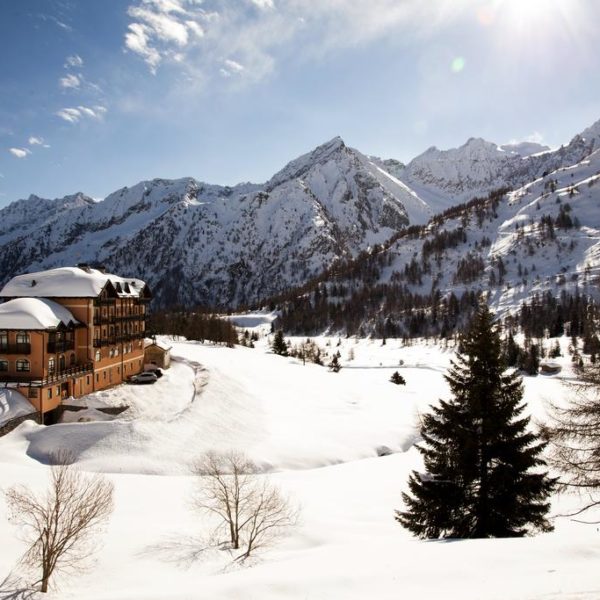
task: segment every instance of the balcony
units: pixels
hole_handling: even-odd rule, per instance
[[[93,321],[94,326],[97,326],[107,324],[113,324],[115,323],[117,318],[113,315],[104,315],[100,316],[94,316]]]
[[[107,347],[105,346],[115,345],[117,342],[117,338],[114,336],[110,337],[100,338],[95,338],[93,341],[93,346],[96,348]]]
[[[92,362],[81,364],[77,364],[62,370],[55,371],[54,373],[49,373],[46,379],[42,380],[42,385],[59,381],[71,377],[87,373],[92,372],[94,366]]]
[[[93,370],[93,362],[74,365],[68,368],[48,374],[47,378],[42,378],[23,372],[16,375],[11,375],[5,372],[0,372],[0,382],[21,383],[27,383],[33,386],[44,386],[51,383],[59,382],[70,377],[92,372]]]
[[[115,298],[95,298],[94,301],[94,306],[108,306],[113,305],[117,302]]]
[[[48,342],[47,346],[47,350],[48,354],[63,353],[70,350],[74,350],[75,347],[74,340],[63,340],[61,341],[57,341],[51,342],[53,341]]]
[[[137,332],[132,332],[119,334],[115,336],[108,337],[102,338],[97,338],[93,340],[93,344],[94,348],[100,348],[109,346],[113,346],[123,342],[127,342],[143,338],[145,334],[144,330]]]
[[[10,344],[0,344],[0,354],[14,354],[27,355],[31,354],[31,343],[20,343]]]

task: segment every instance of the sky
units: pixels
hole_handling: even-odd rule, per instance
[[[443,149],[459,146],[472,136],[500,143],[529,140],[557,147],[600,118],[600,3],[596,0],[0,0],[0,206],[32,194],[51,199],[80,191],[99,200],[117,189],[147,179],[191,176],[205,182],[229,185],[244,181],[264,182],[291,160],[338,135],[361,152],[406,162],[433,145]]]

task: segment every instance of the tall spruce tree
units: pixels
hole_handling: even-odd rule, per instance
[[[276,331],[272,343],[271,348],[274,353],[283,356],[288,356],[288,347],[283,335],[283,331],[281,329]]]
[[[522,536],[534,530],[549,531],[553,528],[546,518],[549,507],[548,497],[556,482],[538,469],[546,464],[540,456],[545,444],[528,429],[529,418],[521,416],[525,406],[521,403],[523,391],[521,378],[504,372],[499,335],[488,307],[481,304],[461,342],[459,352],[446,377],[454,398],[431,407],[432,412],[423,417],[421,433],[424,443],[417,448],[424,458],[426,473],[411,472],[408,484],[411,494],[401,494],[407,509],[396,512],[396,520],[416,535],[423,538],[477,538]]]

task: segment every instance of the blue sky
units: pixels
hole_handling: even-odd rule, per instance
[[[363,152],[407,161],[431,146],[455,147],[474,135],[500,143],[529,139],[557,146],[600,118],[600,53],[596,50],[600,32],[600,3],[595,0],[0,0],[0,206],[33,193],[47,198],[81,191],[99,199],[120,187],[145,179],[190,176],[212,183],[233,184],[242,181],[264,181],[288,161],[336,135]]]

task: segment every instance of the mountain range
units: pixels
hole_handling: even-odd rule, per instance
[[[508,248],[512,226],[537,214],[539,202],[545,206],[548,181],[556,181],[551,186],[569,195],[574,210],[582,199],[577,231],[569,231],[570,236],[591,238],[600,226],[596,217],[599,194],[594,178],[600,171],[600,120],[557,150],[530,143],[500,146],[474,137],[455,150],[431,148],[404,166],[400,161],[369,156],[347,146],[341,138],[335,138],[291,162],[264,184],[245,183],[231,187],[206,184],[189,177],[177,180],[155,179],[117,190],[98,203],[81,192],[55,201],[32,196],[15,202],[0,210],[0,283],[19,273],[82,262],[100,264],[117,273],[147,280],[154,293],[156,306],[204,304],[229,308],[254,303],[313,279],[338,260],[347,260],[376,245],[386,243],[409,225],[426,225],[432,217],[470,199],[504,187],[514,191],[506,197],[507,210],[501,210],[487,237]],[[597,250],[579,258],[597,265]],[[397,249],[398,260],[409,260],[409,249]],[[576,204],[571,188],[578,187]]]

